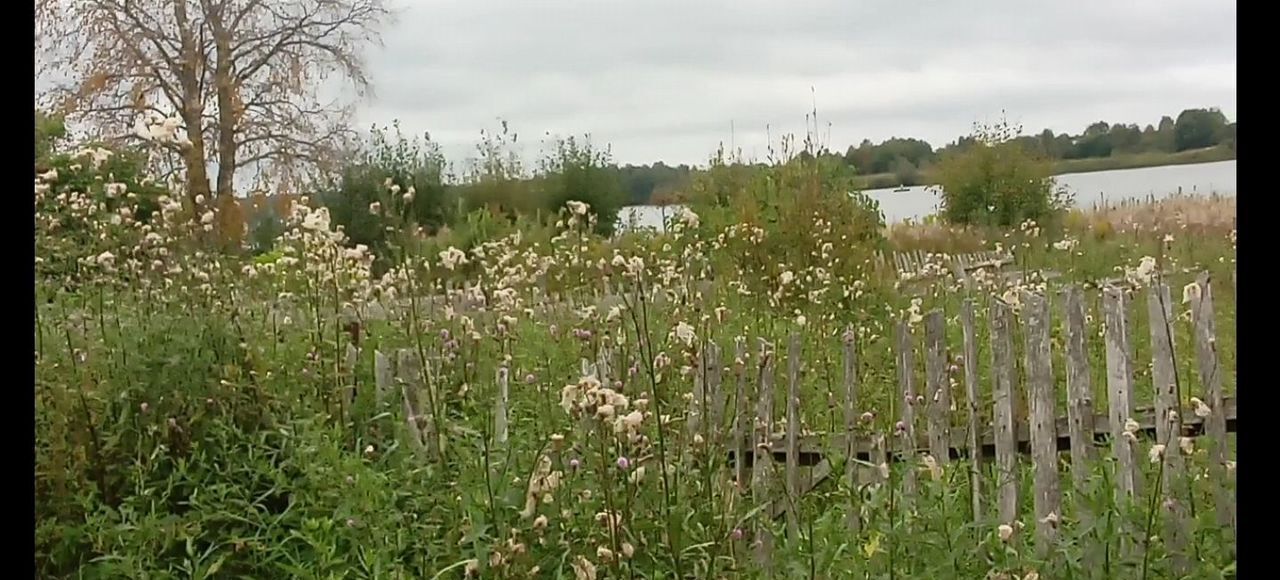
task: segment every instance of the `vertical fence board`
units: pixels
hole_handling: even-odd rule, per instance
[[[504,446],[508,440],[508,425],[509,391],[509,369],[503,365],[497,371],[496,377],[497,391],[497,399],[495,407],[494,425],[495,441],[497,445]]]
[[[1208,439],[1207,450],[1209,457],[1210,476],[1220,484],[1215,489],[1215,514],[1219,525],[1231,531],[1233,541],[1236,529],[1236,502],[1229,489],[1229,476],[1225,467],[1229,459],[1224,398],[1220,364],[1216,348],[1215,319],[1210,275],[1206,272],[1197,277],[1198,297],[1192,299],[1192,316],[1200,381],[1206,401],[1202,401],[1208,409],[1197,409],[1198,414],[1206,414],[1204,432]]]
[[[732,431],[732,440],[734,444],[734,481],[738,490],[745,490],[747,486],[746,477],[747,427],[749,422],[746,380],[746,368],[745,364],[746,352],[745,340],[740,337],[735,340],[735,353],[734,368],[736,383]]]
[[[380,351],[375,351],[374,373],[375,381],[375,395],[378,408],[380,408],[388,402],[394,385],[394,378],[395,370],[392,360]]]
[[[725,398],[726,394],[722,388],[722,372],[723,368],[720,348],[716,343],[712,342],[707,345],[706,361],[707,369],[706,381],[711,404],[708,442],[717,445],[723,445]]]
[[[1036,518],[1036,530],[1041,554],[1047,554],[1056,538],[1061,503],[1057,455],[1057,443],[1054,380],[1052,368],[1049,298],[1037,295],[1027,295],[1026,300],[1025,349],[1026,367],[1029,380],[1030,436],[1034,492],[1033,501]]]
[[[994,413],[994,441],[996,457],[996,472],[999,522],[1011,525],[1017,518],[1018,482],[1018,464],[1015,427],[1014,429],[1015,389],[1013,382],[1015,374],[1011,333],[1011,313],[1009,307],[999,300],[994,300],[991,309],[991,328]]]
[[[799,476],[799,446],[798,437],[800,428],[799,423],[799,377],[801,349],[801,339],[799,333],[792,333],[789,338],[788,351],[788,376],[786,454],[785,474],[786,480],[788,534],[792,542],[799,540],[799,518],[798,507],[800,491]]]
[[[915,413],[917,402],[913,343],[910,329],[906,321],[902,320],[897,323],[896,336],[899,381],[902,397],[900,426],[896,430],[899,451],[903,461],[908,467],[904,472],[902,495],[909,498],[915,494],[915,462],[916,458]]]
[[[755,442],[752,481],[752,497],[754,505],[763,505],[771,500],[768,470],[772,462],[772,437],[774,354],[770,345],[762,339],[760,350],[760,368],[757,411],[754,424]],[[757,516],[757,523],[755,529],[756,558],[758,565],[767,570],[771,567],[771,557],[773,538],[765,516]]]
[[[945,323],[943,311],[939,309],[929,312],[925,317],[925,340],[926,344],[925,361],[926,382],[928,401],[927,411],[928,419],[927,429],[930,453],[939,464],[945,464],[949,461],[951,440],[950,418],[951,398],[946,366]]]
[[[857,403],[858,383],[856,349],[856,332],[850,327],[844,335],[843,340],[844,425],[846,441],[845,481],[849,487],[851,500],[846,524],[852,534],[857,534],[860,528],[860,496],[857,475],[856,451],[857,447]]]
[[[1160,503],[1166,525],[1166,544],[1172,557],[1175,570],[1181,573],[1187,572],[1188,562],[1185,552],[1189,526],[1184,506],[1178,496],[1178,491],[1185,491],[1181,485],[1185,465],[1180,448],[1182,426],[1180,396],[1171,329],[1172,310],[1170,291],[1164,282],[1149,287],[1147,299],[1152,358],[1152,375],[1155,394],[1155,419],[1156,443],[1164,446],[1161,469],[1164,500]]]
[[[1096,455],[1094,451],[1094,411],[1091,369],[1086,348],[1087,332],[1085,324],[1085,312],[1080,287],[1072,286],[1064,292],[1065,312],[1064,321],[1066,341],[1066,374],[1068,394],[1068,406],[1067,411],[1069,436],[1071,441],[1072,475],[1077,490],[1085,489],[1092,461]],[[1082,521],[1089,521],[1088,514],[1082,514]]]
[[[969,459],[969,475],[971,487],[972,517],[976,522],[982,518],[982,481],[981,477],[982,451],[980,444],[979,399],[978,384],[977,341],[974,317],[974,301],[969,297],[962,305],[961,318],[963,334],[963,364],[966,400],[967,428],[967,437],[966,442]]]
[[[422,405],[418,397],[423,393],[422,376],[422,363],[416,352],[411,349],[399,349],[397,367],[398,380],[402,389],[402,396],[405,412],[405,420],[411,445],[419,455],[424,457],[435,450],[433,443],[432,418],[422,412]]]
[[[1113,287],[1106,287],[1103,292],[1104,321],[1109,413],[1112,440],[1113,454],[1117,462],[1116,483],[1118,492],[1132,498],[1139,492],[1138,486],[1140,482],[1135,457],[1135,441],[1130,437],[1126,437],[1126,423],[1132,418],[1133,404],[1133,384],[1132,349],[1129,339],[1127,300],[1123,290]]]

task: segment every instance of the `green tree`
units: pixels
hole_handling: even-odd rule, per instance
[[[1209,147],[1216,145],[1227,123],[1225,117],[1219,109],[1188,109],[1180,113],[1174,125],[1174,141],[1176,151],[1182,151]]]
[[[993,126],[975,125],[972,146],[947,153],[939,163],[937,171],[939,185],[942,191],[942,215],[949,223],[1013,226],[1026,219],[1045,221],[1053,218],[1071,202],[1066,193],[1056,188],[1050,162],[1029,152],[1015,141],[1020,131],[1003,121]]]

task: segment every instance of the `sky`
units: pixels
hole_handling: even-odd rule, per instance
[[[803,138],[807,115],[816,108],[820,141],[839,151],[866,138],[876,142],[895,136],[924,138],[936,147],[969,133],[974,123],[1007,119],[1036,134],[1045,128],[1076,134],[1093,121],[1154,124],[1189,107],[1219,107],[1234,122],[1236,103],[1236,6],[1220,0],[1028,1],[738,0],[518,0],[398,0],[395,20],[383,32],[382,45],[366,52],[375,92],[360,103],[357,120],[364,127],[398,120],[406,134],[429,133],[452,161],[472,157],[482,130],[495,131],[503,118],[519,136],[523,156],[530,157],[552,136],[590,134],[593,144],[608,145],[617,163],[704,164],[722,142],[758,159],[787,132]]]

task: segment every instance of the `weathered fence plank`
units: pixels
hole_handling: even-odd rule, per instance
[[[991,309],[992,371],[993,377],[995,463],[999,521],[1010,525],[1017,519],[1018,473],[1018,459],[1014,428],[1015,388],[1013,383],[1015,375],[1011,331],[1011,310],[1002,301],[994,300]]]
[[[708,443],[713,442],[717,445],[723,444],[725,399],[726,395],[722,387],[722,369],[721,352],[719,346],[713,342],[709,342],[706,349],[705,363],[706,367],[706,383],[711,405]]]
[[[916,453],[915,438],[915,409],[917,402],[915,383],[914,351],[911,332],[906,320],[898,321],[896,332],[897,354],[899,381],[902,398],[900,421],[895,430],[898,448],[904,461],[908,461],[914,467],[904,470],[902,495],[909,498],[915,495],[916,479],[914,464]]]
[[[1228,487],[1231,477],[1226,468],[1228,464],[1227,417],[1222,384],[1221,369],[1216,347],[1215,320],[1210,275],[1206,272],[1199,275],[1196,280],[1196,296],[1192,296],[1192,317],[1200,382],[1207,401],[1202,401],[1203,409],[1197,408],[1195,415],[1204,419],[1204,431],[1208,439],[1207,448],[1211,478],[1221,483],[1215,490],[1215,514],[1219,525],[1229,529],[1234,539],[1236,528],[1236,501]]]
[[[926,408],[928,420],[927,429],[930,453],[939,464],[945,464],[949,462],[951,437],[950,424],[951,398],[949,383],[947,379],[944,316],[941,309],[929,312],[925,317],[925,370],[928,404]]]
[[[1155,393],[1156,420],[1156,444],[1165,448],[1161,458],[1162,489],[1164,498],[1161,504],[1166,525],[1165,543],[1169,551],[1176,571],[1184,574],[1189,567],[1185,552],[1189,527],[1184,506],[1178,497],[1184,471],[1184,463],[1180,449],[1182,427],[1180,397],[1170,325],[1172,314],[1170,291],[1164,282],[1150,286],[1147,295],[1148,315],[1152,355],[1152,374]]]
[[[755,435],[754,458],[752,478],[752,500],[757,505],[762,505],[771,500],[768,469],[773,457],[772,450],[774,354],[770,344],[761,339],[760,344],[760,353],[757,412],[754,424]],[[770,569],[773,538],[767,522],[756,521],[754,537],[757,563],[765,570]]]
[[[497,399],[495,407],[494,426],[494,440],[498,446],[504,446],[508,440],[508,410],[510,398],[509,389],[509,370],[505,365],[498,369],[496,374],[497,394]]]
[[[972,515],[975,521],[982,518],[982,456],[980,442],[980,432],[978,380],[977,345],[974,317],[974,301],[970,298],[965,300],[962,306],[961,317],[963,336],[963,364],[966,400],[967,427],[966,432],[966,445],[969,461],[969,474],[971,489]]]
[[[392,360],[380,351],[375,351],[374,356],[375,400],[378,408],[381,409],[388,401],[394,387],[394,378],[395,370]]]
[[[740,337],[735,340],[735,352],[734,369],[736,386],[735,393],[732,432],[733,441],[735,446],[733,449],[734,481],[739,491],[747,489],[746,474],[746,459],[747,451],[750,447],[746,442],[746,430],[749,419],[746,380],[746,347],[745,340]]]
[[[856,534],[860,528],[860,496],[858,488],[856,453],[858,441],[856,435],[858,425],[857,402],[858,382],[856,348],[856,332],[850,327],[843,336],[843,371],[844,405],[845,459],[845,480],[850,492],[851,499],[846,524],[851,533]]]
[[[1026,367],[1029,380],[1030,434],[1033,471],[1033,501],[1036,518],[1036,530],[1041,554],[1047,554],[1056,539],[1061,509],[1060,487],[1059,483],[1054,382],[1052,367],[1049,299],[1038,295],[1026,296],[1025,351]]]
[[[1068,395],[1068,431],[1072,442],[1071,453],[1073,466],[1086,467],[1096,456],[1093,445],[1095,427],[1092,379],[1092,372],[1086,347],[1087,332],[1085,321],[1086,316],[1080,288],[1073,285],[1064,292],[1064,322],[1066,341],[1066,372]],[[1077,489],[1083,489],[1089,473],[1084,469],[1073,469],[1072,473]]]
[[[396,367],[397,371],[397,382],[400,383],[405,412],[405,419],[411,446],[421,456],[433,455],[438,451],[434,444],[433,418],[422,412],[419,397],[423,391],[422,376],[422,363],[417,353],[410,349],[399,349]]]
[[[1132,348],[1129,339],[1127,308],[1127,299],[1122,289],[1108,287],[1103,290],[1104,332],[1105,339],[1109,413],[1112,441],[1112,452],[1117,462],[1116,483],[1118,492],[1131,498],[1138,494],[1140,481],[1135,455],[1135,441],[1128,427],[1133,415],[1133,388]]]
[[[786,428],[787,455],[785,468],[787,503],[787,518],[789,538],[793,541],[799,540],[799,519],[798,506],[800,493],[799,470],[799,426],[800,380],[799,376],[801,361],[801,336],[797,333],[792,333],[789,338],[788,353],[787,423]]]

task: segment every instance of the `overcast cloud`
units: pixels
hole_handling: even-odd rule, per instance
[[[411,133],[430,132],[453,161],[470,156],[481,129],[495,129],[502,117],[533,147],[548,132],[561,135],[589,133],[597,143],[609,143],[618,163],[704,163],[720,142],[733,141],[747,155],[764,156],[769,133],[804,133],[804,116],[816,105],[821,126],[833,148],[896,136],[920,137],[938,147],[969,131],[974,121],[998,120],[1001,110],[1032,133],[1046,128],[1075,133],[1092,121],[1153,123],[1184,108],[1218,106],[1234,121],[1236,101],[1236,10],[1233,2],[1189,0],[1030,2],[1018,0],[924,2],[871,0],[721,0],[453,1],[400,0],[398,20],[384,32],[384,46],[368,53],[376,94],[361,106],[358,119],[364,125],[398,120]]]

